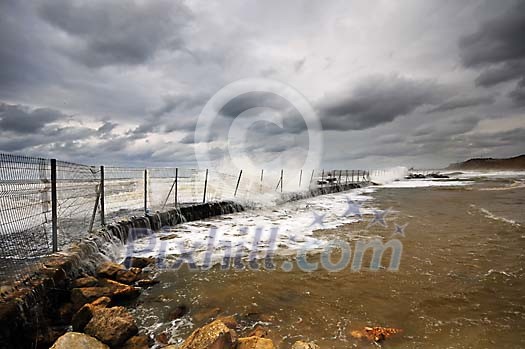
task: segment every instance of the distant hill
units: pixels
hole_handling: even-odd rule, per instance
[[[478,158],[470,159],[466,161],[449,165],[446,169],[455,170],[525,170],[525,154],[515,157],[502,159],[488,158]]]

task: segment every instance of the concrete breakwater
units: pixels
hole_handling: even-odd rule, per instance
[[[134,217],[108,225],[80,242],[72,245],[67,251],[51,255],[43,260],[40,268],[29,277],[20,281],[11,288],[2,290],[2,299],[0,303],[0,348],[21,348],[48,347],[57,337],[63,333],[69,324],[63,322],[60,312],[61,305],[69,301],[72,281],[81,275],[92,275],[100,263],[110,260],[115,261],[117,254],[114,252],[136,237],[131,234],[132,229],[140,229],[157,231],[166,226],[173,226],[186,221],[193,221],[244,210],[244,206],[235,202],[226,201],[186,206],[164,212],[159,212],[142,217]],[[362,186],[354,183],[342,185],[317,188],[304,192],[283,194],[277,203],[299,200],[314,196],[338,192]]]

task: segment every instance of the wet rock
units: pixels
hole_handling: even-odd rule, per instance
[[[132,300],[138,297],[141,293],[141,289],[136,287],[124,284],[113,280],[107,279],[100,279],[99,281],[102,286],[106,287],[110,290],[111,294],[110,295],[113,300],[117,301],[127,301]]]
[[[361,330],[354,330],[350,332],[351,336],[358,339],[366,339],[370,341],[376,342],[380,342],[399,333],[403,332],[403,330],[398,328],[394,328],[380,327],[366,327]]]
[[[251,331],[250,331],[247,337],[258,337],[263,338],[267,337],[268,333],[268,329],[262,326],[258,325]]]
[[[169,334],[165,332],[162,332],[155,337],[156,341],[162,344],[168,344],[170,337],[170,335]]]
[[[78,309],[83,305],[91,302],[101,297],[108,296],[112,296],[112,290],[108,287],[87,287],[83,288],[76,288],[72,289],[71,294],[71,300],[75,308]]]
[[[188,308],[184,305],[179,305],[169,313],[168,318],[170,321],[173,320],[178,319],[184,316],[188,312]]]
[[[124,307],[116,306],[118,307],[106,308],[96,307],[93,312],[93,316],[85,328],[85,333],[90,335],[96,338],[112,347],[118,346],[124,344],[128,339],[137,334],[138,329],[132,316],[128,313]]]
[[[195,330],[184,342],[178,349],[231,349],[235,348],[236,340],[236,335],[234,331],[227,327],[224,323],[219,320],[216,320],[209,324]]]
[[[79,332],[83,331],[85,327],[89,322],[92,319],[95,308],[100,307],[106,307],[110,304],[111,300],[109,297],[101,297],[91,303],[86,304],[79,309],[74,315],[71,321],[71,325],[74,331]]]
[[[272,340],[253,336],[251,337],[239,338],[238,341],[236,349],[275,349],[275,347]]]
[[[134,336],[127,340],[119,349],[148,349],[149,347],[149,339],[147,336],[141,335],[139,336]]]
[[[202,322],[205,320],[213,318],[217,316],[221,311],[222,310],[218,307],[214,307],[214,308],[205,309],[200,311],[196,313],[192,316],[194,320],[198,322]]]
[[[96,339],[88,335],[82,333],[72,332],[68,332],[59,338],[53,345],[50,349],[106,349],[110,348]]]
[[[320,347],[316,344],[314,342],[310,342],[298,341],[293,344],[291,349],[320,349]]]
[[[92,318],[95,307],[91,304],[86,304],[80,308],[75,314],[72,319],[71,324],[73,331],[78,332],[82,332],[86,326]]]
[[[140,287],[145,288],[150,287],[159,283],[161,282],[159,280],[151,279],[141,279],[136,282],[136,285]]]
[[[82,277],[77,279],[73,281],[72,286],[72,288],[94,287],[98,285],[98,279],[92,276],[88,276],[86,277]]]
[[[97,269],[97,274],[99,277],[106,278],[114,279],[118,271],[125,270],[124,266],[113,262],[103,262]]]
[[[134,283],[140,276],[141,272],[141,269],[137,268],[133,268],[129,270],[120,270],[116,272],[114,279],[119,282],[122,283],[130,285]]]
[[[99,306],[106,307],[111,303],[111,299],[108,297],[101,297],[90,303],[94,306]]]
[[[155,263],[155,258],[137,257],[126,257],[126,258],[123,263],[124,266],[128,268],[135,267],[140,268],[144,268],[149,265]]]

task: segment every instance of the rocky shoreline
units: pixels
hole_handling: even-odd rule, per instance
[[[134,300],[140,296],[142,288],[151,287],[159,282],[150,276],[155,259],[146,258],[129,258],[122,264],[107,262],[101,264],[96,271],[96,276],[82,275],[72,282],[69,301],[63,303],[58,311],[63,321],[70,324],[62,328],[72,330],[62,334],[50,348],[55,349],[77,348],[145,349],[154,346],[169,349],[202,349],[206,348],[223,349],[271,349],[276,347],[272,339],[267,338],[269,330],[263,326],[257,325],[249,332],[242,334],[236,316],[225,316],[214,319],[215,311],[202,316],[209,316],[211,322],[197,329],[180,345],[168,344],[168,338],[161,336],[155,339],[139,333],[135,320],[125,307],[133,304]],[[314,349],[319,348],[315,343],[298,341],[291,348],[296,349]],[[187,309],[180,307],[172,311],[172,318],[182,317]]]

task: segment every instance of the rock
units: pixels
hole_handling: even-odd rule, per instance
[[[275,349],[275,347],[272,340],[253,336],[251,337],[239,338],[238,341],[236,349]]]
[[[382,327],[376,326],[378,327],[366,327],[361,330],[354,330],[350,332],[351,336],[358,339],[366,339],[370,341],[376,342],[380,342],[390,337],[399,333],[403,332],[403,330],[398,328],[392,328]]]
[[[314,343],[312,342],[311,342],[298,341],[293,344],[291,349],[320,349],[320,347]]]
[[[236,340],[236,335],[234,331],[227,327],[224,323],[219,320],[216,320],[209,324],[195,330],[184,342],[178,349],[231,349],[235,348]]]
[[[136,282],[136,285],[140,287],[146,288],[157,284],[161,282],[160,281],[153,279],[141,279]]]
[[[113,300],[118,301],[127,301],[132,300],[138,297],[141,293],[141,289],[136,287],[124,284],[113,280],[107,279],[100,279],[99,281],[101,285],[110,289],[111,293],[110,295]]]
[[[98,279],[92,276],[88,276],[86,277],[82,277],[77,279],[73,281],[72,286],[72,288],[94,287],[98,285]]]
[[[142,268],[140,269],[144,268],[149,265],[155,263],[155,258],[135,257],[126,257],[126,258],[123,263],[124,266],[128,268],[135,267]]]
[[[211,308],[199,311],[192,316],[194,320],[198,322],[202,322],[205,320],[213,318],[217,316],[221,311],[221,309],[217,307],[213,307],[215,308]]]
[[[91,304],[85,304],[85,305],[81,307],[73,317],[71,323],[74,332],[82,332],[86,326],[92,318],[95,307]]]
[[[53,345],[50,349],[106,349],[110,348],[96,339],[88,335],[82,333],[72,332],[68,332],[59,338]]]
[[[165,332],[162,332],[155,337],[156,341],[160,343],[165,345],[168,344],[170,338],[169,334]]]
[[[91,303],[86,304],[79,309],[74,315],[71,321],[71,326],[72,324],[73,331],[79,332],[83,331],[85,327],[89,322],[93,316],[94,311],[96,307],[102,307],[102,308],[106,307],[110,304],[111,300],[109,297],[101,297]]]
[[[149,339],[147,336],[141,335],[139,336],[134,336],[127,340],[119,349],[148,349],[149,347]]]
[[[97,269],[97,275],[100,277],[113,279],[116,275],[118,271],[123,270],[125,270],[124,266],[113,262],[103,262]]]
[[[122,283],[130,285],[134,283],[140,276],[141,270],[139,269],[138,273],[136,270],[137,269],[139,268],[131,268],[135,270],[131,270],[120,270],[116,272],[114,279],[119,282]]]
[[[251,331],[250,331],[247,337],[258,337],[263,338],[267,337],[268,333],[268,329],[262,326],[258,325]]]
[[[111,296],[112,292],[110,288],[106,287],[85,287],[83,288],[75,288],[71,290],[71,300],[75,308],[75,309],[79,309],[83,305],[91,302],[101,297],[107,296]]]
[[[169,313],[168,318],[170,321],[173,320],[178,319],[182,317],[188,312],[188,308],[184,305],[179,305]]]
[[[124,307],[116,306],[118,307],[106,308],[96,307],[93,312],[93,316],[85,328],[85,333],[90,335],[96,338],[112,347],[118,346],[123,344],[131,337],[138,333],[138,329],[132,316],[128,313]]]
[[[108,297],[100,297],[91,303],[91,305],[95,306],[99,306],[106,307],[111,303],[111,299]]]

